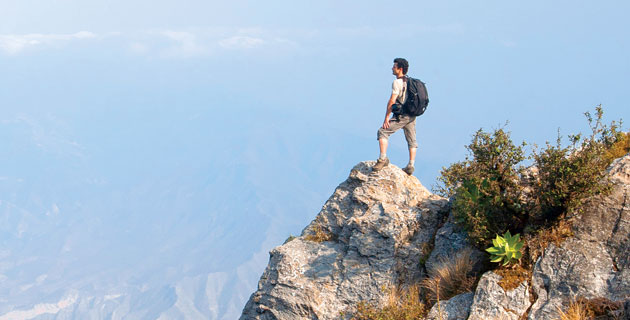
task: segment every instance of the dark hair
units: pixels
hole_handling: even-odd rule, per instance
[[[405,74],[406,76],[408,69],[409,65],[407,60],[403,58],[395,58],[394,61],[396,64],[398,68],[402,68],[403,70],[403,74]]]

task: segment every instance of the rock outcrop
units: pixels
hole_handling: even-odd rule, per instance
[[[301,235],[272,250],[269,265],[261,277],[258,287],[245,306],[241,319],[348,319],[360,301],[383,306],[388,296],[388,287],[418,283],[445,258],[463,250],[471,250],[475,271],[483,270],[487,255],[471,246],[462,230],[458,230],[449,214],[450,207],[448,200],[432,194],[414,177],[391,165],[376,173],[370,169],[375,162],[362,162],[353,168],[348,179],[339,185],[312,223],[307,226]],[[426,319],[559,319],[559,310],[566,310],[570,302],[578,298],[611,300],[621,306],[615,313],[620,318],[629,319],[630,297],[630,155],[615,160],[609,169],[609,175],[615,186],[610,194],[591,198],[587,206],[573,218],[573,236],[559,245],[550,244],[534,266],[531,277],[512,290],[505,290],[498,284],[502,277],[490,270],[482,275],[474,292],[461,294],[432,307]]]
[[[436,231],[448,213],[448,201],[431,193],[414,177],[391,165],[376,173],[372,173],[373,162],[363,162],[353,168],[348,179],[339,185],[312,223],[304,229],[302,235],[271,251],[269,264],[261,278],[257,290],[246,304],[241,319],[343,319],[342,314],[349,315],[360,300],[378,304],[385,303],[388,288],[396,284],[417,282],[424,276],[424,270],[420,262],[427,255]],[[306,239],[316,236],[317,232],[332,240],[319,242]]]
[[[431,309],[425,320],[459,320],[468,318],[471,306],[474,296],[473,292],[461,294],[447,300],[436,303]]]
[[[511,320],[518,320],[527,310],[531,304],[529,300],[529,286],[526,281],[520,284],[517,288],[510,290],[506,290],[501,287],[499,283],[502,277],[491,271],[486,273],[481,277],[474,295],[474,299],[469,312],[470,316],[467,319],[472,320],[500,319]]]
[[[538,298],[532,307],[528,319],[552,319],[558,316],[558,308],[566,310],[569,303],[577,297],[589,299],[604,298],[614,301],[630,300],[630,154],[617,160],[609,167],[609,176],[614,185],[611,194],[592,198],[581,212],[576,213],[573,223],[573,237],[563,242],[560,246],[550,245],[534,267],[532,281],[534,292]]]

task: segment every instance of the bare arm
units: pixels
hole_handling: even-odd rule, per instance
[[[392,107],[395,103],[398,96],[398,94],[392,94],[387,104],[387,106],[385,118],[382,126],[384,129],[388,129],[389,127],[389,117],[392,111]]]

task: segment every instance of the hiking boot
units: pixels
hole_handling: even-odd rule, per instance
[[[402,169],[403,171],[409,175],[413,175],[412,174],[414,171],[414,166],[407,165],[406,167]]]
[[[385,159],[378,159],[376,164],[373,167],[373,171],[376,171],[374,172],[381,170],[381,169],[389,164],[389,159],[387,158],[383,158]]]

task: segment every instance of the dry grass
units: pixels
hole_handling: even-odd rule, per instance
[[[499,281],[499,285],[506,291],[515,289],[524,281],[528,281],[531,277],[531,271],[524,268],[520,265],[517,264],[512,267],[508,268],[500,268],[494,271],[503,278]]]
[[[440,265],[435,270],[431,270],[428,278],[422,281],[421,285],[427,292],[426,299],[428,303],[432,304],[440,300],[445,300],[462,293],[470,292],[473,288],[477,279],[472,273],[473,261],[471,258],[472,253],[468,248],[459,252],[453,257],[449,259],[442,259]]]
[[[605,156],[607,163],[611,163],[613,160],[623,156],[630,152],[630,133],[620,133],[618,138],[616,142],[611,145],[605,152]]]
[[[593,312],[596,317],[607,316],[617,310],[623,307],[623,303],[618,301],[612,301],[608,299],[604,298],[585,299],[581,298],[578,301],[588,306],[589,309]]]
[[[526,245],[528,259],[527,263],[532,266],[538,258],[542,255],[544,251],[551,242],[558,246],[566,239],[573,236],[570,222],[565,219],[560,219],[553,226],[540,229],[534,234],[528,234],[524,237]]]
[[[402,320],[423,319],[427,313],[426,307],[420,298],[420,288],[417,286],[412,286],[406,289],[402,289],[392,288],[388,296],[388,301],[384,307],[378,308],[365,302],[359,302],[356,312],[351,319],[354,320]]]
[[[621,319],[614,313],[623,306],[623,302],[614,301],[604,298],[587,299],[579,297],[569,305],[569,307],[566,312],[560,309],[558,311],[560,317],[555,320],[587,320],[596,319]]]
[[[558,312],[560,317],[554,320],[590,320],[594,318],[594,313],[590,310],[586,304],[581,302],[575,301],[570,304],[566,312],[559,308],[558,307]]]
[[[311,229],[311,233],[305,235],[304,239],[308,241],[319,242],[329,241],[334,240],[334,235],[329,231],[322,226],[324,224],[320,221],[316,222]]]

